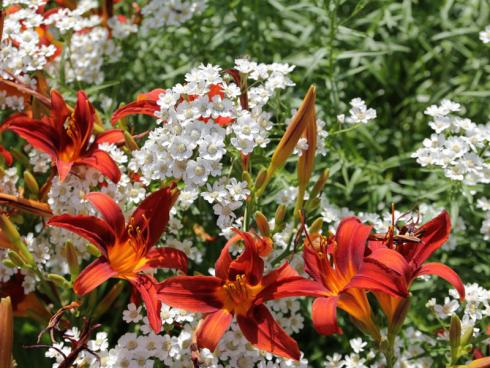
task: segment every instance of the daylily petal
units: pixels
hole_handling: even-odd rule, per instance
[[[50,94],[51,102],[51,110],[49,122],[51,122],[53,127],[61,136],[61,133],[64,129],[64,124],[66,120],[70,115],[71,113],[66,104],[64,99],[60,93],[53,89]]]
[[[215,264],[215,272],[216,276],[224,280],[228,279],[229,267],[232,261],[232,258],[229,252],[229,248],[234,244],[241,239],[241,236],[237,234],[227,241],[221,252],[219,257]]]
[[[111,121],[113,126],[118,121],[123,118],[130,115],[139,114],[147,115],[155,118],[155,112],[160,111],[160,106],[157,104],[158,96],[151,96],[150,95],[151,99],[141,99],[130,103],[116,110],[113,115]],[[161,91],[159,90],[153,90],[156,91]]]
[[[73,288],[76,294],[82,296],[90,292],[108,279],[117,275],[117,272],[112,269],[105,259],[101,258],[98,258],[83,270],[78,276],[74,283]]]
[[[90,201],[93,206],[101,213],[107,223],[112,229],[118,239],[122,237],[122,235],[125,230],[125,219],[123,213],[121,209],[114,201],[111,197],[104,193],[100,192],[91,192],[86,195],[85,198]]]
[[[11,153],[4,147],[1,144],[0,146],[0,155],[4,158],[6,166],[11,166],[13,162],[13,157]]]
[[[160,315],[161,303],[158,297],[156,285],[157,282],[152,276],[143,274],[139,274],[135,280],[129,280],[134,287],[135,287],[142,299],[145,304],[149,323],[151,327],[155,333],[159,333],[161,330],[162,323]]]
[[[56,165],[59,178],[60,181],[63,182],[71,171],[73,164],[73,162],[67,162],[60,160],[56,160]]]
[[[78,91],[77,96],[77,100],[76,105],[74,111],[74,118],[75,122],[74,127],[78,136],[77,139],[79,140],[80,150],[83,151],[87,148],[93,128],[95,120],[95,111],[92,104],[90,103],[86,94],[82,91]]]
[[[354,275],[362,262],[367,243],[367,240],[372,229],[372,227],[361,223],[359,219],[355,217],[347,217],[341,221],[336,233],[335,237],[337,245],[334,253],[335,263],[339,270],[345,275]]]
[[[48,225],[64,228],[81,236],[93,243],[97,246],[103,255],[107,256],[107,247],[113,245],[115,241],[115,236],[112,229],[102,220],[94,216],[64,214],[64,215],[53,216],[48,221]]]
[[[392,325],[395,312],[399,304],[403,299],[401,298],[394,297],[383,292],[374,291],[373,293],[375,296],[380,306],[387,318],[390,324]]]
[[[418,267],[429,258],[433,252],[441,247],[448,239],[451,229],[451,222],[449,214],[445,211],[444,211],[439,215],[416,230],[415,236],[419,237],[423,241],[415,246],[416,251],[411,259]]]
[[[230,263],[229,268],[228,277],[233,280],[238,274],[245,274],[248,282],[252,285],[256,285],[261,280],[264,269],[264,261],[260,256],[258,251],[259,251],[255,243],[256,242],[252,234],[234,229],[234,230],[242,239],[246,248],[239,257]]]
[[[167,279],[157,285],[158,297],[162,302],[171,306],[193,312],[199,312],[204,313],[215,312],[223,307],[223,303],[218,299],[217,294],[223,283],[221,279],[211,276],[176,276]]]
[[[59,142],[58,134],[54,128],[38,120],[32,120],[26,117],[25,119],[21,118],[16,119],[9,124],[8,129],[16,133],[35,148],[49,155],[53,159],[55,159],[57,155],[57,149]]]
[[[146,197],[145,199],[134,212],[131,218],[130,222],[135,228],[139,227],[141,232],[148,237],[147,246],[149,248],[155,244],[160,238],[169,220],[169,214],[171,207],[175,201],[178,193],[174,191],[173,187],[164,187]]]
[[[103,143],[116,144],[125,142],[124,134],[122,130],[120,129],[111,129],[113,130],[108,130],[96,136],[95,142],[97,145]]]
[[[465,287],[457,273],[449,267],[441,263],[426,263],[419,269],[416,276],[429,275],[434,275],[438,276],[442,278],[451,284],[458,292],[462,301],[465,297]]]
[[[297,342],[285,332],[283,328],[276,322],[271,314],[264,305],[256,305],[247,316],[237,315],[237,321],[244,335],[252,344],[258,348],[289,359],[299,360],[301,354]]]
[[[324,335],[341,334],[342,332],[341,328],[337,324],[337,316],[336,311],[337,309],[338,297],[323,297],[315,299],[312,305],[312,318],[314,327],[317,332]]]
[[[187,274],[188,262],[187,257],[185,253],[177,249],[169,247],[163,247],[161,248],[153,248],[147,253],[146,258],[148,258],[147,265],[152,268],[173,268],[178,269]]]
[[[206,348],[213,352],[226,331],[227,331],[233,319],[233,315],[225,309],[220,309],[218,311],[208,314],[200,323],[196,331],[197,341],[199,348]]]
[[[303,257],[305,266],[305,270],[315,281],[321,282],[322,279],[321,262],[315,250],[311,246],[305,245],[303,252]]]
[[[112,182],[116,183],[120,180],[121,175],[120,171],[117,165],[107,152],[97,149],[92,151],[86,156],[79,158],[76,162],[76,164],[82,164],[93,167],[97,170],[103,175],[111,180]]]

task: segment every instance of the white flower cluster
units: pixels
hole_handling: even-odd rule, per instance
[[[68,8],[60,8],[55,12],[49,15],[46,20],[47,24],[53,25],[58,29],[61,34],[65,34],[70,31],[76,32],[94,27],[99,25],[102,19],[97,15],[93,14],[87,15],[90,11],[98,8],[98,2],[93,0],[82,0],[77,3],[77,7],[72,10]]]
[[[483,236],[483,239],[486,241],[490,240],[490,200],[486,198],[480,198],[477,202],[477,207],[483,210],[485,215],[480,231]]]
[[[46,1],[27,1],[23,2],[15,1],[11,1],[3,5],[6,6],[16,4],[23,6],[16,11],[8,13],[4,20],[2,39],[0,45],[0,77],[6,79],[12,79],[12,75],[17,77],[27,73],[43,69],[47,63],[49,58],[55,54],[57,48],[53,45],[46,45],[41,42],[41,38],[37,31],[38,28],[46,25],[45,21],[42,15],[37,12],[39,4],[43,5]]]
[[[479,33],[479,38],[484,44],[490,43],[490,25],[488,26],[486,26],[484,30],[480,32]]]
[[[363,341],[362,338],[354,338],[349,341],[349,343],[354,353],[344,355],[343,357],[340,353],[335,353],[331,356],[327,356],[323,366],[326,368],[367,368],[370,366],[374,367],[373,360],[377,355],[371,350],[364,352],[365,349],[367,342]],[[366,354],[361,354],[363,352]]]
[[[464,302],[460,302],[459,295],[455,289],[451,289],[449,292],[449,297],[445,297],[443,304],[438,304],[435,298],[430,299],[426,305],[429,308],[441,319],[445,319],[450,317],[459,311],[461,306],[463,306],[461,322],[464,330],[469,327],[473,327],[473,333],[476,337],[481,331],[476,327],[478,322],[490,317],[490,290],[488,290],[475,283],[465,285],[465,298]],[[486,326],[487,322],[482,324]]]
[[[19,193],[16,186],[18,182],[19,178],[17,172],[17,167],[12,167],[8,169],[0,169],[0,192],[15,195]]]
[[[348,116],[341,114],[337,116],[337,120],[341,123],[356,124],[366,124],[377,117],[376,110],[367,107],[365,102],[360,98],[355,98],[350,101],[351,108]]]
[[[484,153],[490,142],[490,125],[477,125],[469,119],[463,118],[453,114],[460,111],[461,106],[449,100],[443,100],[439,106],[433,105],[427,108],[425,113],[434,119],[428,124],[436,132],[424,140],[422,147],[411,155],[416,158],[418,163],[424,167],[429,166],[438,166],[444,170],[445,176],[453,180],[461,181],[469,185],[474,185],[478,183],[490,183],[490,165],[488,161],[488,154]]]
[[[7,91],[3,90],[0,90],[0,109],[11,109],[17,111],[22,111],[24,108],[24,97],[22,96],[11,96],[7,95]]]
[[[142,9],[143,21],[141,27],[143,34],[145,34],[154,29],[160,29],[166,26],[178,26],[204,10],[206,2],[205,0],[150,0]]]

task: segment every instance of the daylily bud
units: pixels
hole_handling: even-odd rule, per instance
[[[390,327],[389,328],[395,336],[396,335],[397,335],[401,329],[402,326],[404,322],[408,312],[410,308],[411,302],[409,298],[406,298],[401,301],[398,305],[393,315],[393,316]]]
[[[257,189],[261,187],[264,183],[266,179],[267,175],[267,170],[264,168],[262,168],[259,172],[256,178],[255,183],[255,188]]]
[[[465,346],[469,344],[471,339],[473,335],[473,331],[474,329],[472,325],[471,325],[467,327],[466,327],[463,332],[461,337],[460,346],[464,347]]]
[[[124,136],[126,145],[130,151],[138,150],[139,148],[136,142],[130,133],[126,130],[124,132]]]
[[[316,219],[309,228],[309,232],[313,234],[315,233],[319,233],[321,231],[323,224],[323,219],[320,217]]]
[[[11,251],[8,252],[8,258],[15,266],[16,267],[21,268],[25,268],[26,267],[26,263],[25,263],[17,252],[11,250]]]
[[[101,254],[98,248],[94,245],[90,243],[87,246],[87,250],[89,253],[90,254],[95,257],[99,257]]]
[[[307,205],[305,209],[309,212],[313,211],[314,210],[318,207],[319,207],[320,203],[320,198],[316,197],[318,198],[313,198],[312,200],[308,201]]]
[[[486,357],[478,359],[477,359],[473,361],[464,367],[471,368],[489,368],[490,366],[490,357]]]
[[[275,214],[275,224],[274,231],[279,231],[279,230],[282,226],[285,217],[286,211],[286,207],[284,204],[280,204],[277,208]]]
[[[69,267],[72,281],[75,280],[79,273],[79,265],[78,254],[76,249],[71,241],[67,241],[65,245],[65,256],[67,260]]]
[[[257,196],[260,196],[271,179],[275,171],[282,167],[286,162],[287,159],[293,151],[296,145],[311,120],[316,120],[315,113],[315,105],[316,87],[312,85],[305,96],[301,105],[296,113],[293,117],[283,136],[277,146],[274,152],[269,166],[267,170],[267,176],[261,186],[256,188],[258,189]]]
[[[69,282],[62,276],[57,274],[55,274],[51,273],[47,275],[48,280],[52,281],[54,283],[58,286],[62,288],[70,288],[71,286]]]
[[[243,171],[242,174],[242,180],[247,182],[248,187],[251,188],[253,187],[253,181],[251,176],[249,172],[247,171]]]
[[[0,367],[11,368],[12,366],[13,333],[13,312],[10,297],[0,299]]]
[[[325,184],[328,179],[329,175],[329,169],[325,169],[321,174],[319,177],[312,190],[309,197],[312,198],[316,198],[318,194],[322,191]]]
[[[97,319],[108,311],[112,306],[114,302],[120,295],[124,287],[124,282],[117,282],[98,304],[93,314],[93,319]]]
[[[31,192],[36,195],[39,193],[39,186],[35,178],[31,172],[27,170],[25,170],[23,175],[25,183],[30,192]]]
[[[449,342],[450,342],[452,361],[456,361],[458,357],[458,352],[461,341],[461,322],[458,316],[454,314],[453,314],[451,318],[451,322],[449,330]]]
[[[270,228],[267,219],[263,213],[259,211],[258,210],[255,214],[255,218],[257,226],[260,232],[263,236],[269,237],[270,235]]]
[[[3,265],[4,265],[9,268],[17,268],[17,267],[10,259],[6,258],[2,260]]]
[[[32,255],[23,241],[21,237],[14,224],[10,220],[7,216],[2,214],[0,217],[0,225],[3,231],[14,247],[14,249],[21,257],[25,263],[32,264],[34,263],[34,259]]]

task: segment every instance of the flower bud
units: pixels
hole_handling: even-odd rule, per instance
[[[28,264],[34,264],[34,259],[32,255],[23,241],[20,235],[15,226],[6,215],[2,214],[0,217],[0,225],[2,230],[13,245],[13,249],[17,252],[24,262]]]
[[[247,182],[248,187],[251,188],[253,187],[253,181],[251,176],[249,172],[247,171],[243,171],[242,174],[242,180]]]
[[[323,224],[323,219],[320,217],[316,219],[309,228],[309,232],[313,234],[315,233],[319,233],[321,231]]]
[[[87,250],[89,253],[90,254],[95,257],[99,257],[101,254],[98,248],[93,244],[89,243],[87,246]]]
[[[136,142],[130,133],[126,130],[124,132],[124,137],[127,148],[131,151],[138,150],[139,148]]]
[[[17,267],[10,259],[6,258],[2,260],[2,264],[7,267],[10,268],[17,268]]]
[[[26,267],[26,263],[25,263],[17,252],[12,250],[8,252],[8,258],[15,266],[16,267],[21,268],[25,268]]]
[[[263,168],[259,171],[259,172],[256,178],[255,183],[255,187],[256,189],[260,189],[265,182],[267,174],[267,170]]]
[[[261,234],[262,235],[268,237],[270,236],[270,228],[267,219],[263,213],[259,211],[258,210],[255,214],[255,220],[258,228]]]
[[[38,195],[39,193],[39,186],[36,179],[35,178],[31,172],[27,170],[25,170],[23,174],[24,180],[26,186],[32,194]]]
[[[10,297],[0,299],[0,367],[4,368],[11,368],[12,366],[13,333],[13,312]]]
[[[280,228],[282,227],[283,223],[286,213],[286,207],[284,204],[280,204],[277,208],[275,214],[275,223],[274,232],[279,231]]]
[[[76,249],[71,241],[67,241],[65,245],[65,256],[67,260],[69,267],[72,281],[75,280],[79,273],[79,265],[78,254]]]
[[[124,287],[124,282],[117,282],[98,304],[94,312],[93,317],[96,320],[101,316],[107,312],[112,306],[114,302],[120,295]]]
[[[61,288],[71,288],[71,285],[63,276],[56,274],[51,273],[47,275],[48,280],[52,281],[55,284]]]
[[[464,347],[465,346],[469,344],[471,339],[473,335],[473,331],[474,329],[473,325],[469,325],[471,326],[466,327],[463,332],[461,337],[460,346]]]
[[[315,184],[311,192],[309,197],[312,198],[316,198],[318,194],[322,191],[329,176],[329,169],[325,169],[321,174]]]
[[[319,207],[320,203],[320,198],[316,197],[308,201],[307,206],[306,204],[305,208],[308,212],[312,212],[313,211],[317,208]]]

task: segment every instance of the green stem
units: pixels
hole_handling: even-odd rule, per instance
[[[396,336],[392,331],[388,331],[387,342],[386,350],[385,348],[383,352],[383,353],[386,359],[386,367],[389,368],[393,368],[395,365],[397,360],[394,347],[395,347]]]

